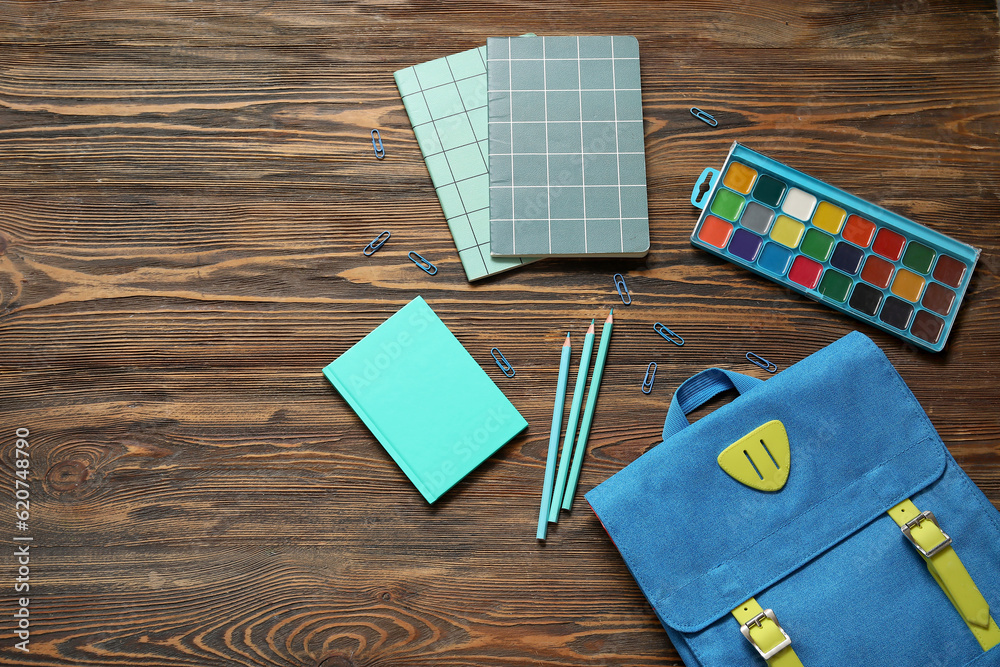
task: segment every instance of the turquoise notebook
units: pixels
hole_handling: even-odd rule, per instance
[[[537,259],[532,257],[491,257],[490,250],[489,188],[487,134],[487,114],[485,45],[400,70],[394,73],[395,80],[469,281],[473,281],[512,269]]]
[[[324,373],[428,502],[434,502],[451,487],[526,427],[527,423],[496,385],[419,295],[324,369]]]

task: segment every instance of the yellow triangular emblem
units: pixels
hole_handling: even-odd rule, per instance
[[[784,486],[788,478],[790,463],[790,446],[785,428],[780,420],[772,420],[755,429],[727,447],[718,456],[718,464],[728,475],[745,485],[761,491],[778,491]]]

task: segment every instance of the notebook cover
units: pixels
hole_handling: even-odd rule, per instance
[[[485,46],[402,69],[394,73],[394,77],[451,232],[468,279],[472,281],[512,269],[537,259],[532,257],[492,258],[489,246],[489,196]]]
[[[525,255],[558,256],[644,256],[649,250],[649,237],[638,41],[630,36],[488,38],[487,46],[490,188],[490,248],[492,256]]]
[[[492,380],[419,295],[325,368],[323,372],[424,497],[431,503],[526,427],[527,423]]]

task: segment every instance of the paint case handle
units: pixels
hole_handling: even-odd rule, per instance
[[[694,207],[701,209],[705,209],[708,198],[708,193],[712,191],[719,177],[720,172],[712,167],[705,168],[695,183],[691,196],[691,202]]]

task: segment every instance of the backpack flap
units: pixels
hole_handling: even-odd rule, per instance
[[[661,443],[586,495],[664,626],[683,633],[697,633],[844,540],[942,476],[949,458],[942,442],[914,397],[877,346],[856,331],[757,386],[743,387],[741,396]]]

